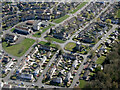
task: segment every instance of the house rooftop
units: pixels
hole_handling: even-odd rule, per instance
[[[29,29],[24,27],[17,26],[14,28],[21,29],[27,31],[29,31]]]

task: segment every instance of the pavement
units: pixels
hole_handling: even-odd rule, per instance
[[[55,58],[56,54],[54,54],[54,55],[51,59],[49,63],[47,65],[42,74],[39,78],[37,82],[30,83],[28,82],[24,82],[24,85],[30,85],[34,84],[40,87],[44,86],[46,88],[53,88],[57,86],[46,85],[42,84],[43,75],[46,73],[49,68],[49,64],[52,64]],[[10,77],[13,73],[16,68],[16,66],[19,67],[21,63],[23,64],[21,65],[25,64],[21,62],[24,62],[21,60],[24,59],[27,54],[29,54],[33,47],[36,43],[36,41],[22,57],[16,57],[9,54],[8,55],[16,59],[18,59],[18,63],[17,64],[5,78],[4,79],[5,82],[13,82],[13,81],[14,80],[10,80]],[[100,15],[97,15],[95,19],[91,20],[90,23],[89,23],[83,28],[79,31],[78,31],[71,36],[71,38],[64,43],[57,43],[55,44],[59,44],[64,51],[66,52],[68,52],[64,50],[64,47],[67,43],[72,42],[76,42],[72,40],[73,37],[77,35],[80,31],[85,29],[85,28],[89,26],[89,24],[96,21],[96,18],[97,18],[104,12],[105,12],[110,5],[110,4],[100,13],[98,14]],[[73,81],[70,87],[70,88],[74,88],[74,87],[76,83],[79,78],[79,72],[80,74],[83,69],[83,65],[84,67],[83,63],[87,61],[87,56],[90,55],[90,51],[87,55],[84,55],[84,59],[79,68],[77,73],[73,79]],[[44,38],[49,31],[50,29],[46,31],[45,31],[40,38],[33,37],[32,35],[26,35],[28,36],[23,35],[19,35],[19,36],[29,38],[40,41],[48,41],[44,39]],[[103,39],[98,42],[92,49],[92,50],[96,50],[99,45],[108,37],[110,33],[112,33],[117,26],[113,26],[113,28],[109,30],[109,31]],[[62,22],[58,24],[56,24],[54,23],[56,28],[58,26],[60,25],[65,23],[64,22],[70,19],[80,13],[80,11],[84,10],[86,6],[90,4],[90,1],[89,3],[84,6],[84,7],[79,10],[74,14],[73,15],[71,14],[69,15],[71,16]],[[9,29],[3,32],[5,33],[3,34],[7,33],[11,33],[10,31],[12,28]],[[20,24],[22,24],[26,22],[22,22],[18,24],[13,27],[14,28],[16,26]],[[14,82],[19,83],[23,82],[21,81],[17,81],[18,80],[14,81]],[[0,46],[0,51],[2,48],[0,44]],[[56,87],[59,88],[61,87]],[[7,53],[6,51],[5,53]]]
[[[73,81],[70,87],[70,88],[74,88],[74,87],[76,83],[79,79],[79,75],[82,71],[84,69],[84,65],[83,65],[87,60],[87,56],[90,55],[90,51],[84,58],[84,60],[81,64],[79,68],[77,73],[73,79]],[[107,33],[105,37],[104,36],[102,40],[101,40],[96,44],[95,45],[91,50],[96,50],[99,45],[104,42],[107,38],[118,26],[119,25],[113,25],[113,26]]]

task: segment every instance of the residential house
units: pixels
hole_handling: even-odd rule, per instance
[[[7,63],[11,60],[7,57],[3,57],[2,62],[3,63]]]
[[[12,66],[14,62],[13,61],[9,61],[11,62],[7,63],[8,64],[4,67],[9,68],[10,68],[11,64]]]
[[[71,72],[68,72],[66,75],[65,79],[64,80],[65,82],[69,82],[71,77],[72,77]]]
[[[53,78],[51,82],[49,83],[54,84],[54,83],[57,84],[55,83],[60,84],[62,83],[62,78],[60,77],[56,77],[58,78]]]
[[[3,89],[10,89],[12,86],[9,84],[4,84],[2,88]]]
[[[31,33],[32,32],[30,28],[26,27],[24,27],[16,26],[14,32],[13,30],[14,33],[25,34],[26,35]]]
[[[68,59],[75,60],[76,60],[77,57],[74,55],[65,53],[64,55],[63,53],[63,57]]]
[[[51,19],[51,15],[49,14],[43,14],[38,17],[39,18],[42,20],[50,20]]]
[[[37,16],[39,14],[43,14],[45,10],[43,9],[39,9],[41,10],[37,9],[36,12]]]
[[[46,53],[48,54],[46,55],[48,59],[49,58],[50,58],[52,54],[50,51]]]
[[[49,51],[52,51],[52,48],[48,46],[43,45],[39,44],[41,45],[38,45],[38,49]]]
[[[76,68],[78,64],[78,62],[79,61],[75,60],[72,65],[72,67]]]
[[[76,50],[80,51],[81,52],[82,51],[82,47],[79,41],[78,43],[77,41],[76,46]]]
[[[6,34],[5,37],[5,41],[8,41],[12,43],[16,41],[17,40],[17,36],[15,35],[10,34]]]
[[[54,37],[58,39],[66,40],[65,37],[65,33],[57,33],[53,34],[53,38]]]
[[[23,72],[20,76],[21,79],[26,80],[33,80],[33,78],[34,78],[32,74],[23,74]]]

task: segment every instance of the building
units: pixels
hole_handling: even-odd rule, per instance
[[[75,69],[76,68],[78,64],[78,62],[79,61],[75,60],[72,65]]]
[[[17,36],[15,35],[10,34],[6,34],[5,37],[5,41],[11,42],[12,43],[16,41],[17,40]]]
[[[34,21],[33,28],[35,30],[40,30],[40,27],[44,27],[48,26],[48,23],[45,21],[36,21],[35,23]]]
[[[51,82],[51,83],[55,83],[60,84],[62,83],[62,78],[58,77],[57,78],[53,78]]]
[[[33,75],[31,74],[21,74],[20,77],[22,79],[29,80],[33,80]]]
[[[26,35],[31,33],[32,32],[30,28],[26,27],[24,27],[16,26],[14,32],[15,33],[17,33]]]
[[[13,61],[9,61],[11,62],[7,63],[6,68],[8,68],[12,65],[13,65],[14,62]]]
[[[79,41],[78,43],[77,41],[76,46],[76,50],[80,51],[81,52],[82,51],[82,47]]]
[[[38,45],[38,49],[49,51],[53,50],[52,49],[51,47],[43,45],[39,44],[41,45]]]
[[[8,63],[10,59],[8,57],[4,57],[3,56],[2,63]]]
[[[72,77],[71,72],[68,72],[64,80],[65,82],[69,82],[71,77]]]

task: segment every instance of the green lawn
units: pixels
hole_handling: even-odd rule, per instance
[[[49,37],[44,38],[49,41],[49,40],[54,41],[60,43],[64,43],[65,41],[58,39],[54,38],[47,36]]]
[[[41,32],[37,31],[39,32],[37,32],[32,36],[40,38],[41,36]]]
[[[42,32],[39,31],[34,34],[33,36],[36,37],[40,38],[42,33],[43,33],[47,30],[53,26],[54,26],[54,24],[50,24],[50,25],[42,29]]]
[[[96,62],[96,64],[102,64],[104,61],[106,57],[104,56],[102,56],[98,58]]]
[[[70,13],[74,14],[75,13],[85,5],[88,3],[86,2],[84,2],[82,3],[76,7],[77,8],[70,12]]]
[[[72,42],[68,43],[65,47],[66,50],[73,51],[73,47],[74,49],[76,46],[76,44]]]
[[[53,22],[58,24],[59,23],[60,23],[69,17],[69,15],[66,15],[62,17],[57,19],[53,20]]]
[[[84,80],[80,80],[79,88],[80,86],[80,88],[84,88],[84,87],[86,83]]]
[[[5,42],[2,43],[2,45],[5,51],[12,55],[19,57],[25,54],[26,51],[34,44],[35,40],[29,39],[28,38],[24,39],[21,43],[14,45],[10,46],[6,46],[9,45]]]
[[[117,12],[117,18],[120,18],[120,8]]]
[[[53,47],[54,47],[58,46],[56,44],[52,44],[47,42],[42,41],[38,43],[44,45],[45,45]]]
[[[11,31],[12,32],[16,29],[14,28],[12,28]]]
[[[53,26],[56,26],[54,24],[50,24],[50,25],[44,28],[43,28],[41,33],[43,33],[47,30]]]

